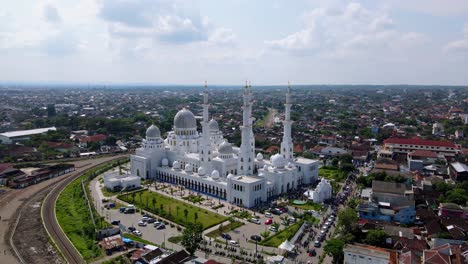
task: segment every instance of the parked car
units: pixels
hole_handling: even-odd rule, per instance
[[[265,215],[266,217],[271,218],[274,216],[269,212],[266,212]]]
[[[119,225],[120,224],[120,220],[114,220],[110,223],[113,225]]]
[[[138,226],[144,226],[142,227],[147,226],[147,223],[144,221],[139,221],[138,224]]]
[[[267,219],[264,223],[266,224],[264,225],[269,225],[273,223],[271,222],[273,222],[271,218]]]
[[[160,226],[159,225],[163,223],[160,223],[162,222],[156,221],[153,223],[154,227]]]
[[[132,233],[137,236],[142,236],[142,232],[138,230],[134,230]]]
[[[314,242],[314,246],[318,248],[321,246],[321,242],[317,240]]]
[[[273,214],[280,215],[283,213],[279,208],[275,208],[272,212]]]
[[[104,203],[111,201],[107,198],[103,198],[102,201]]]
[[[310,249],[309,252],[308,251],[310,257],[315,256],[316,256],[316,250],[314,249]]]
[[[252,238],[250,239],[258,242],[261,241],[261,237],[258,235],[253,235],[249,238]]]
[[[293,217],[289,217],[288,220],[291,224],[292,223],[296,222],[296,219]]]
[[[153,218],[149,218],[147,221],[147,223],[151,223],[149,224],[154,223],[157,221]]]
[[[143,216],[141,221],[146,222],[152,217],[147,216]]]
[[[277,232],[278,231],[276,227],[274,226],[270,226],[268,229],[273,232]]]
[[[132,232],[136,230],[136,228],[132,226],[131,226],[127,228],[129,229],[128,230]]]
[[[257,224],[261,224],[260,220],[257,218],[252,218],[251,217],[250,222]]]
[[[231,240],[232,239],[230,235],[226,233],[222,233],[221,236],[223,238],[227,240]]]
[[[165,229],[165,225],[162,223],[155,228],[158,230]]]
[[[126,209],[126,207],[120,207],[119,210],[120,213],[124,213]]]
[[[238,246],[239,244],[237,241],[233,240],[232,239],[229,243],[234,246]]]

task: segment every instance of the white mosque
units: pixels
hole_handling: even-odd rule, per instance
[[[224,199],[233,204],[249,208],[266,201],[275,196],[283,194],[295,189],[304,184],[310,184],[318,178],[318,161],[309,159],[294,157],[291,135],[291,124],[290,113],[292,104],[290,86],[288,85],[286,97],[285,110],[284,131],[280,154],[275,154],[269,159],[264,159],[261,153],[255,154],[255,140],[252,128],[252,89],[250,85],[244,86],[243,101],[243,123],[241,127],[241,147],[234,147],[224,139],[217,122],[213,119],[209,120],[209,107],[207,86],[205,85],[203,96],[203,118],[201,122],[202,129],[201,134],[197,129],[197,122],[193,113],[189,110],[184,108],[175,115],[173,131],[168,132],[167,138],[163,140],[159,128],[153,125],[148,128],[141,148],[137,149],[135,155],[131,155],[131,173],[144,179],[149,179],[181,185],[197,192]]]

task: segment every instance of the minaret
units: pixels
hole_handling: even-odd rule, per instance
[[[291,87],[289,81],[286,95],[285,112],[285,118],[283,122],[284,128],[283,139],[281,145],[281,153],[286,160],[291,161],[293,160],[293,144],[291,134],[291,126],[293,122],[290,118],[290,113],[292,104],[291,97]]]
[[[209,112],[208,107],[209,109],[208,97],[207,84],[205,80],[205,84],[203,92],[203,121],[201,122],[202,126],[202,141],[200,154],[201,166],[203,166],[206,172],[209,173],[211,172],[211,147],[209,131],[208,123],[209,121]]]
[[[239,156],[238,175],[252,175],[254,170],[255,144],[255,140],[253,135],[252,126],[252,116],[251,118],[252,110],[252,93],[251,86],[247,82],[244,88],[243,99],[243,104],[242,108],[243,112],[243,125],[240,127],[241,131],[241,138],[242,142],[240,147]]]

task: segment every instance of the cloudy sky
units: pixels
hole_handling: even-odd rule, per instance
[[[16,0],[3,2],[0,9],[0,81],[41,81],[93,83],[132,83],[201,84],[206,80],[213,84],[242,84],[247,78],[254,84],[285,84],[289,80],[294,84],[434,84],[468,85],[468,0],[391,0],[387,1],[293,0],[197,0],[191,1],[139,0]]]

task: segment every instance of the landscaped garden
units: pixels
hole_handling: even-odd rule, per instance
[[[347,172],[336,167],[328,166],[324,166],[319,169],[319,177],[323,177],[326,179],[331,180],[342,183],[343,182],[345,181],[347,176]]]
[[[299,229],[302,225],[304,221],[300,221],[286,228],[267,238],[259,243],[259,245],[267,246],[272,247],[277,247],[287,239],[289,240],[294,237],[294,236]]]
[[[323,208],[323,206],[321,204],[315,203],[312,201],[308,201],[304,204],[301,204],[293,203],[292,199],[290,202],[290,205],[304,210],[311,210],[318,211],[318,212],[322,210]]]
[[[117,198],[134,205],[159,216],[167,219],[177,224],[184,226],[191,222],[200,222],[205,230],[206,229],[227,220],[227,217],[223,216],[176,199],[154,192],[146,190],[120,195]]]

